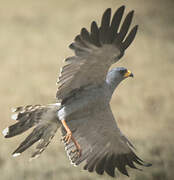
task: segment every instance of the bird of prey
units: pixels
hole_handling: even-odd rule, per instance
[[[58,128],[61,127],[62,137],[68,157],[73,165],[78,165],[85,161],[84,169],[90,172],[96,171],[100,176],[105,172],[114,178],[116,168],[122,173],[128,176],[126,166],[137,169],[136,164],[149,167],[152,164],[146,163],[135,154],[133,145],[120,130],[117,125],[111,110],[110,103],[111,98],[114,91],[121,81],[129,77],[133,77],[133,73],[123,67],[118,67],[114,68],[109,71],[110,66],[115,63],[123,56],[125,51],[133,41],[137,32],[138,27],[136,24],[131,30],[130,27],[134,12],[133,10],[127,14],[123,21],[122,18],[126,6],[122,6],[117,9],[111,19],[111,8],[106,9],[102,17],[100,26],[94,21],[92,22],[90,32],[86,28],[82,28],[80,34],[76,36],[73,43],[69,47],[74,51],[75,55],[67,58],[58,78],[57,103],[46,105],[30,105],[14,108],[12,118],[18,122],[10,126],[3,131],[4,137],[9,138],[18,135],[24,132],[34,126],[35,127],[29,135],[19,146],[13,153],[13,157],[19,155],[36,142],[39,142],[34,153],[33,152],[32,158],[39,156],[45,149],[55,134]]]

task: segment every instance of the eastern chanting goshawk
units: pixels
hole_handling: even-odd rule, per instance
[[[85,161],[84,169],[90,172],[96,171],[101,176],[105,171],[109,176],[115,177],[115,167],[122,173],[128,176],[126,165],[137,170],[136,164],[148,167],[152,164],[146,163],[135,154],[133,145],[120,130],[117,125],[110,106],[110,101],[114,91],[121,81],[129,77],[133,77],[132,73],[124,67],[117,67],[110,70],[111,65],[115,63],[124,55],[125,51],[133,41],[137,32],[138,24],[130,29],[134,11],[130,11],[121,24],[121,20],[126,6],[121,6],[114,14],[111,20],[111,8],[106,9],[102,17],[100,27],[94,20],[91,24],[90,31],[83,27],[80,33],[75,38],[73,43],[69,47],[74,51],[75,55],[67,58],[58,78],[57,103],[46,105],[29,105],[12,109],[13,114],[12,118],[18,122],[3,130],[4,137],[9,138],[18,135],[33,127],[35,127],[29,135],[19,146],[13,153],[14,158],[19,155],[32,145],[37,142],[36,151],[32,154],[32,158],[38,157],[45,149],[57,131],[61,126],[62,137],[68,157],[73,165],[78,165]]]

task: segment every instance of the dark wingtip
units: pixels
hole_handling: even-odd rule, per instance
[[[111,13],[111,8],[107,8],[104,12],[103,14],[106,14]]]
[[[125,9],[125,5],[123,5],[119,7],[117,11],[124,10]]]
[[[100,31],[99,36],[100,42],[104,44],[108,42],[108,38],[109,34],[108,36],[108,31],[110,27],[111,12],[111,8],[107,8],[103,14],[101,21],[101,25],[99,31]]]
[[[92,28],[92,26],[96,26],[97,28],[97,24],[96,21],[92,21],[91,26]]]
[[[136,11],[132,10],[127,14],[126,18],[127,16],[128,19],[132,19],[134,15],[134,12]]]
[[[128,15],[129,17],[130,15],[130,19],[132,19],[134,15],[134,12],[136,11],[133,10],[129,12]]]
[[[139,26],[137,25],[135,25],[131,30],[122,44],[122,48],[125,50],[128,48],[133,41],[135,37]]]
[[[83,27],[81,30],[80,35],[82,39],[88,42],[92,41],[90,40],[90,36],[88,30],[87,29]]]
[[[74,50],[75,48],[75,43],[71,43],[69,46],[70,49]]]
[[[104,12],[102,16],[102,21],[104,17],[112,15],[111,14],[111,8],[107,8]]]
[[[111,8],[107,8],[104,12],[102,17],[101,24],[101,28],[104,26],[105,29],[106,24],[109,26],[111,15]]]
[[[86,32],[86,28],[83,27],[81,30],[81,34],[87,33]]]
[[[120,42],[121,40],[122,42],[125,37],[130,27],[133,17],[134,11],[130,11],[125,18],[125,19],[120,29],[119,34],[120,37],[119,38]]]
[[[139,27],[139,25],[135,25],[136,33]]]
[[[125,9],[125,5],[120,6],[118,9],[117,9],[115,13],[121,12],[119,13],[123,14]]]
[[[131,14],[132,17],[134,14],[134,10],[131,11],[127,14]]]

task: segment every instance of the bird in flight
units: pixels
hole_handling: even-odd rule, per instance
[[[110,176],[115,177],[115,167],[123,174],[128,176],[126,165],[137,170],[136,164],[147,167],[151,165],[145,162],[136,155],[134,151],[134,147],[118,127],[110,107],[110,100],[117,86],[125,79],[129,77],[133,77],[133,73],[126,68],[122,67],[113,68],[109,71],[110,66],[117,62],[124,55],[125,51],[133,41],[137,33],[138,25],[130,28],[133,17],[134,11],[130,11],[122,21],[125,7],[124,5],[117,9],[111,19],[111,8],[106,9],[102,17],[100,27],[94,20],[91,24],[90,31],[82,27],[80,34],[76,36],[73,43],[69,47],[74,51],[75,55],[67,58],[58,78],[57,103],[46,105],[31,105],[23,106],[12,109],[13,114],[12,118],[18,122],[4,129],[3,133],[6,139],[20,134],[26,131],[32,127],[35,127],[25,140],[19,146],[13,153],[14,157],[18,156],[37,141],[36,151],[32,154],[32,158],[38,157],[45,149],[59,128],[61,128],[62,136],[62,140],[65,146],[65,150],[72,164],[76,166],[85,161],[84,169],[90,172],[97,171],[95,172],[101,175],[105,172]]]

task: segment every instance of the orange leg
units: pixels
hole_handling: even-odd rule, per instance
[[[77,151],[80,158],[82,152],[81,148],[79,144],[72,135],[72,133],[65,120],[61,120],[62,123],[67,133],[64,138],[64,141],[68,143],[71,141],[69,140],[72,140],[76,147],[76,150],[74,151]]]

